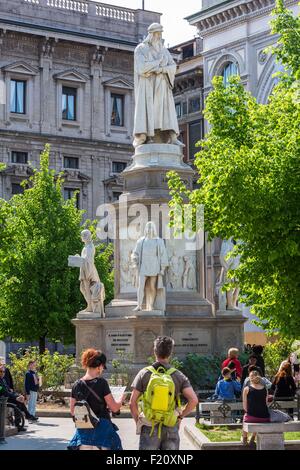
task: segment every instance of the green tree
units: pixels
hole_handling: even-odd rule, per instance
[[[264,328],[271,331],[277,329],[286,336],[297,337],[300,333],[300,169],[300,101],[299,97],[300,49],[300,17],[294,17],[285,8],[282,1],[278,1],[274,12],[275,17],[272,21],[272,32],[280,34],[278,45],[272,49],[287,70],[279,78],[267,105],[258,104],[251,94],[245,90],[238,77],[231,77],[229,86],[225,87],[221,77],[215,77],[213,82],[214,88],[206,100],[205,116],[211,126],[205,140],[201,141],[202,150],[196,156],[195,164],[199,173],[199,188],[189,192],[177,175],[171,172],[169,184],[172,196],[172,205],[183,204],[185,197],[194,205],[205,204],[205,227],[210,237],[233,238],[243,242],[239,247],[241,262],[237,275],[246,302],[261,321]]]
[[[81,252],[82,244],[80,239],[82,212],[75,207],[75,200],[64,201],[62,194],[62,179],[56,176],[54,171],[49,169],[49,156],[50,148],[48,144],[41,155],[40,170],[35,170],[26,187],[23,194],[14,196],[8,201],[0,200],[0,337],[12,336],[15,340],[30,341],[39,340],[40,352],[45,351],[45,339],[67,343],[74,341],[74,328],[69,320],[86,305],[79,290],[78,269],[68,268],[68,255]],[[107,289],[107,299],[111,298],[113,278],[111,260],[112,248],[99,246],[97,250],[96,264],[99,269],[99,274]],[[88,228],[94,229],[94,224],[87,222]]]

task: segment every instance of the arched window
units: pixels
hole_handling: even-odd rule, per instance
[[[224,82],[224,84],[226,87],[229,83],[229,77],[233,76],[234,75],[238,75],[239,71],[238,70],[238,66],[236,63],[228,62],[223,69],[222,74]]]

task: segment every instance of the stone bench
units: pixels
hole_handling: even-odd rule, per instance
[[[217,402],[205,402],[199,403],[199,409],[200,413],[209,412],[210,414],[210,418],[211,424],[230,424],[234,422],[234,418],[232,416],[232,411],[243,411],[243,406],[242,402],[224,402],[221,401]]]
[[[278,423],[262,423],[258,424],[254,423],[243,423],[243,430],[249,433],[257,433],[257,441],[256,450],[284,450],[284,432],[300,432],[300,421],[292,421],[294,422]]]
[[[227,402],[218,401],[214,402],[205,402],[199,403],[199,417],[201,413],[209,412],[211,424],[229,424],[234,422],[232,415],[232,411],[243,411],[243,405],[241,401],[233,402]],[[285,410],[293,409],[298,411],[298,420],[299,418],[299,411],[298,407],[299,405],[297,399],[288,401],[280,400],[275,400],[269,403],[269,407],[274,409]]]

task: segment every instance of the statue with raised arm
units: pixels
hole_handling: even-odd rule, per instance
[[[132,261],[138,272],[138,285],[137,298],[138,306],[133,310],[138,311],[143,310],[143,302],[145,296],[146,306],[146,310],[151,311],[156,310],[165,311],[165,288],[163,284],[163,277],[165,269],[168,267],[168,257],[166,248],[163,240],[157,236],[155,224],[152,222],[148,222],[145,227],[144,236],[138,240],[132,254]]]
[[[135,106],[134,129],[134,147],[147,143],[169,143],[177,145],[183,145],[177,138],[179,134],[179,130],[172,89],[173,89],[176,70],[176,65],[168,49],[164,47],[164,42],[162,38],[163,26],[158,23],[152,23],[148,29],[148,35],[145,40],[136,47],[134,55],[135,83]]]
[[[81,238],[84,244],[84,248],[82,249],[81,256],[78,255],[69,257],[69,266],[80,267],[80,273],[79,277],[80,283],[80,290],[87,303],[87,307],[83,312],[99,313],[101,317],[104,317],[104,311],[105,289],[103,284],[100,280],[94,261],[95,253],[95,247],[92,240],[92,233],[88,230],[83,230],[81,233]]]

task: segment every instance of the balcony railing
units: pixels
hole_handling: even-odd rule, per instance
[[[126,8],[123,8],[107,4],[99,3],[90,1],[72,0],[23,0],[23,2],[33,6],[40,7],[63,10],[67,10],[84,14],[121,21],[133,23],[135,22],[135,10]]]

